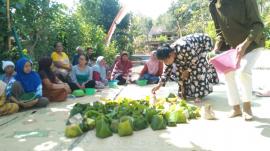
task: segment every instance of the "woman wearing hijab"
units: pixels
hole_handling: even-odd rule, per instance
[[[41,80],[37,72],[32,71],[32,62],[26,58],[20,58],[16,63],[16,72],[15,79],[10,81],[7,87],[7,94],[13,102],[17,103],[20,106],[24,108],[39,107],[45,107],[47,106],[49,102],[47,98],[46,97],[42,97],[42,87]],[[24,94],[34,93],[34,97],[30,100],[26,102],[24,102],[21,98]]]
[[[6,97],[5,91],[6,87],[6,83],[0,80],[0,116],[6,115],[18,112],[19,108],[19,106],[15,103],[13,103],[7,102]]]
[[[178,76],[178,80],[179,88],[178,93],[180,97],[184,98],[188,97],[191,98],[195,98],[195,102],[200,102],[201,98],[209,94],[213,91],[213,84],[217,84],[219,81],[215,70],[212,65],[208,64],[207,58],[207,53],[212,50],[212,45],[211,38],[204,34],[191,34],[193,35],[188,35],[179,39],[174,43],[170,46],[166,46],[160,47],[157,51],[157,58],[162,61],[166,64],[165,70],[162,76],[161,80],[157,86],[153,88],[152,92],[155,93],[160,87],[165,85],[171,74],[173,68],[173,64],[175,64],[177,69],[176,75]]]
[[[142,80],[143,79],[148,80],[148,84],[157,84],[159,81],[159,77],[162,75],[163,71],[163,63],[157,59],[156,55],[156,51],[152,51],[151,54],[150,59],[149,61],[145,63],[144,68],[142,70],[140,74],[140,78],[138,79]]]
[[[64,101],[66,100],[69,93],[71,93],[71,91],[69,85],[66,83],[64,83],[56,77],[56,75],[52,72],[51,68],[52,64],[52,59],[48,57],[45,57],[39,60],[39,74],[42,80],[43,90],[43,96],[47,97],[51,102],[59,102]]]
[[[119,80],[118,85],[122,85],[126,84],[126,82],[131,80],[132,66],[132,64],[128,57],[128,53],[127,52],[123,52],[120,57],[120,60],[116,63],[112,72],[111,79],[114,80]]]
[[[96,61],[96,65],[93,66],[93,78],[96,82],[97,83],[101,82],[101,84],[106,85],[107,85],[108,81],[107,77],[106,62],[104,57],[103,56],[99,56]]]

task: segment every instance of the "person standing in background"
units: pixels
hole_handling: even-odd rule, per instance
[[[88,63],[88,64],[91,68],[94,64],[95,65],[96,58],[92,47],[88,47],[87,50],[87,54],[86,54],[89,60]]]
[[[76,54],[73,56],[72,60],[72,64],[73,66],[78,64],[79,56],[80,55],[84,53],[83,47],[82,49],[79,45],[76,49]]]

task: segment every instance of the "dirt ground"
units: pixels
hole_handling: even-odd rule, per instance
[[[75,103],[79,102],[84,103],[98,101],[100,97],[104,97],[113,99],[118,93],[120,97],[142,98],[150,94],[150,91],[153,85],[142,87],[135,85],[130,85],[113,89],[105,89],[97,93],[93,96],[88,96],[74,99],[70,97],[66,102],[58,103],[52,103],[46,108],[31,110],[0,118],[0,151],[66,151],[70,150],[75,151],[122,151],[126,150],[131,151],[136,151],[140,150],[147,151],[162,151],[166,150],[171,151],[180,151],[184,150],[191,151],[211,150],[226,151],[243,150],[247,151],[260,150],[268,150],[270,147],[270,118],[269,114],[270,102],[270,98],[264,97],[258,97],[254,96],[253,105],[253,111],[255,116],[254,121],[246,122],[240,117],[231,119],[226,117],[230,109],[227,103],[226,95],[224,85],[221,84],[214,87],[214,92],[203,99],[203,103],[211,103],[218,119],[214,121],[209,121],[202,119],[189,121],[188,124],[181,124],[176,127],[172,127],[159,131],[154,131],[150,128],[135,133],[131,136],[125,137],[119,137],[116,133],[111,137],[104,139],[100,139],[95,136],[95,131],[91,131],[75,139],[67,139],[64,135],[64,130],[69,111]],[[261,70],[256,69],[254,73],[254,89],[262,87],[270,86],[269,82],[270,70]],[[166,87],[160,89],[158,96],[166,96],[171,92],[177,92],[177,84],[171,81]],[[269,61],[265,61],[270,65]]]

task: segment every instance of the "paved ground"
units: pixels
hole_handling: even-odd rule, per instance
[[[226,117],[229,110],[224,89],[224,85],[221,84],[214,87],[215,92],[205,98],[204,101],[213,105],[214,110],[218,118],[216,121],[209,121],[201,119],[189,121],[189,123],[159,131],[153,131],[149,128],[135,133],[131,136],[127,137],[120,137],[115,134],[111,137],[104,139],[100,139],[95,136],[95,131],[91,131],[82,136],[75,139],[66,139],[64,136],[65,123],[68,116],[68,112],[73,105],[78,102],[92,102],[97,100],[101,97],[114,98],[116,94],[120,92],[120,96],[124,97],[141,98],[150,94],[150,91],[153,86],[139,87],[135,85],[130,85],[116,89],[106,89],[91,97],[85,97],[77,99],[70,99],[62,103],[52,103],[46,108],[35,110],[31,110],[0,118],[0,151],[32,151],[65,151],[69,150],[76,151],[121,151],[125,150],[132,151],[142,150],[147,151],[162,151],[167,150],[171,151],[194,150],[194,151],[207,150],[237,151],[269,150],[270,146],[270,118],[269,114],[270,102],[270,98],[260,98],[254,96],[253,109],[256,116],[254,121],[250,122],[245,122],[241,117],[232,119]],[[270,70],[256,70],[254,76],[255,88],[269,86],[269,82]],[[160,90],[158,96],[167,96],[169,92],[177,92],[177,85],[169,82],[167,87]]]

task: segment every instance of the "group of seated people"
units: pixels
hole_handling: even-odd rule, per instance
[[[102,89],[108,84],[109,80],[118,80],[118,85],[123,85],[131,81],[132,63],[129,59],[127,52],[122,52],[120,56],[116,58],[112,68],[108,68],[104,57],[102,56],[97,57],[94,65],[93,49],[89,48],[86,55],[81,47],[77,47],[77,54],[75,54],[72,60],[72,66],[70,62],[68,55],[64,52],[64,48],[61,42],[57,42],[55,45],[55,50],[51,55],[51,57],[43,57],[38,62],[38,72],[34,71],[32,61],[23,57],[18,60],[15,65],[12,61],[2,61],[2,68],[5,73],[0,81],[0,116],[17,112],[19,110],[38,107],[46,107],[49,102],[58,102],[65,101],[71,92],[78,89],[93,88]],[[149,61],[145,65],[140,75],[140,79],[146,79],[151,84],[158,83],[159,77],[163,71],[163,63],[157,60],[155,52],[153,52]],[[33,98],[29,101],[25,102],[22,97],[28,94],[32,94]]]

